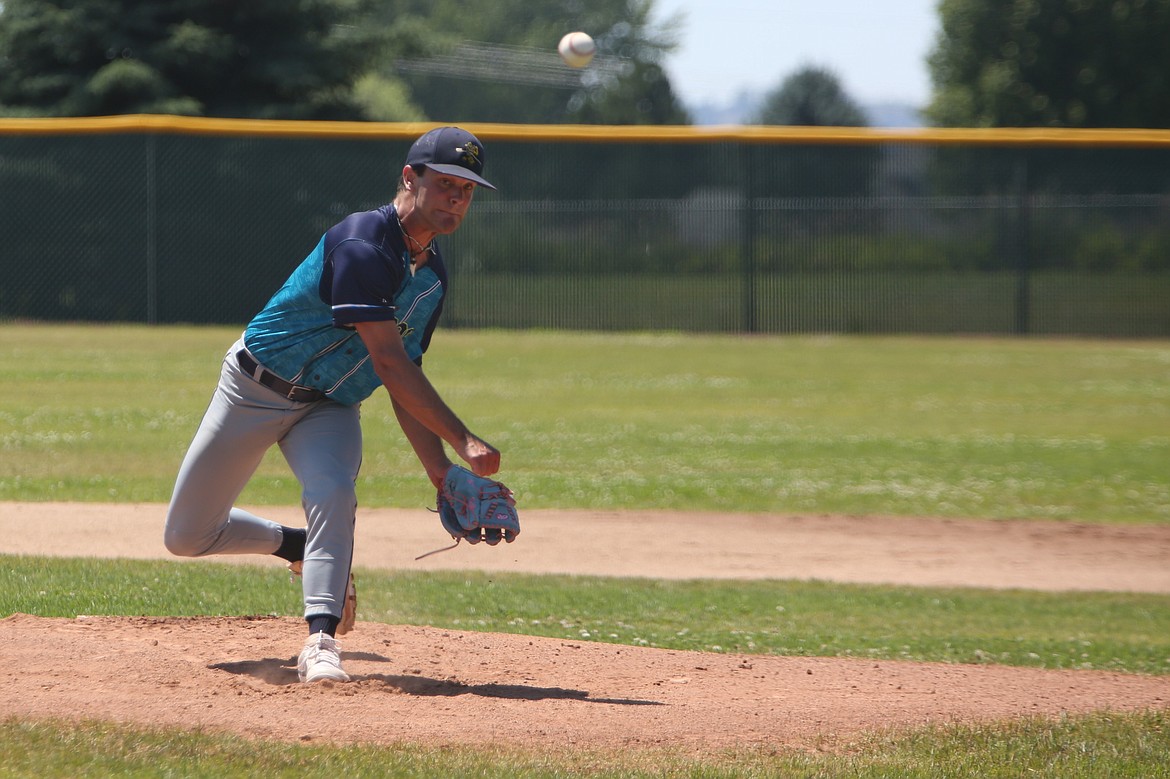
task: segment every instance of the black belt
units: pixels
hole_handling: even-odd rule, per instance
[[[305,403],[318,401],[327,398],[324,393],[316,389],[291,383],[281,378],[257,363],[245,348],[235,353],[239,367],[259,383],[265,386],[292,401]]]

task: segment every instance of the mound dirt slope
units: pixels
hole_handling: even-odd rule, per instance
[[[354,681],[303,686],[296,681],[295,650],[303,639],[303,623],[293,618],[109,618],[45,619],[16,614],[0,622],[0,667],[4,667],[8,716],[72,717],[230,732],[269,739],[305,741],[578,747],[593,749],[666,747],[700,753],[736,746],[758,746],[833,749],[863,731],[936,723],[1165,706],[1170,699],[1170,680],[1096,672],[1057,672],[1015,668],[693,653],[562,640],[361,623],[343,642],[343,660]]]
[[[0,662],[8,716],[93,718],[145,725],[168,725],[295,741],[452,744],[601,749],[666,748],[702,753],[732,747],[838,749],[863,732],[919,725],[1170,706],[1170,677],[845,659],[774,657],[673,651],[567,640],[361,623],[342,642],[343,660],[353,682],[305,687],[296,681],[295,658],[305,634],[300,619],[87,617],[48,619],[16,614],[0,620]],[[930,585],[1170,592],[1170,529],[1041,523],[644,513],[528,512],[522,537],[512,546],[458,549],[417,561],[413,557],[443,544],[437,521],[425,512],[363,511],[357,566],[427,570],[450,568],[687,578],[785,578]],[[162,506],[0,504],[0,535],[3,553],[161,557]],[[299,525],[295,509],[267,512],[276,520]]]

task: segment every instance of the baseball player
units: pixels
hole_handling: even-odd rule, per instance
[[[309,636],[297,661],[300,681],[348,680],[335,636],[351,628],[356,599],[351,572],[356,506],[355,482],[363,454],[358,406],[381,386],[387,388],[398,423],[437,490],[452,467],[444,441],[478,478],[499,471],[501,452],[469,430],[443,401],[420,367],[442,310],[449,280],[436,236],[453,234],[465,217],[478,187],[496,188],[483,178],[484,148],[474,135],[458,127],[441,127],[425,133],[410,147],[393,202],[368,212],[352,214],[331,228],[257,315],[225,356],[216,390],[179,471],[166,518],[165,545],[173,555],[252,554],[279,555],[301,576]],[[306,528],[292,528],[258,517],[233,505],[270,447],[277,444],[301,485]]]

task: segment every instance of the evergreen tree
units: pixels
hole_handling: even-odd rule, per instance
[[[363,110],[351,89],[377,40],[362,27],[344,22],[354,19],[362,0],[250,0],[236,3],[219,0],[84,0],[66,4],[45,0],[6,0],[0,12],[0,110],[9,115],[95,115],[129,113],[169,113],[210,116],[316,119],[363,119]]]
[[[846,93],[839,80],[831,71],[815,66],[806,66],[789,76],[775,89],[766,96],[757,117],[756,124],[792,126],[867,126],[867,122],[863,111]]]

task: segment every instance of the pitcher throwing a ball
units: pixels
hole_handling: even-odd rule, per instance
[[[301,576],[309,637],[298,659],[300,681],[348,680],[335,636],[351,629],[357,600],[351,570],[357,502],[355,484],[363,455],[358,405],[382,385],[388,391],[396,418],[437,492],[444,527],[455,539],[510,541],[520,532],[511,493],[488,477],[500,470],[500,451],[476,435],[447,406],[420,368],[448,290],[448,277],[436,236],[453,234],[465,217],[478,187],[496,188],[483,178],[484,148],[471,132],[447,126],[423,134],[409,149],[393,203],[349,216],[330,229],[227,351],[214,395],[180,469],[166,518],[165,545],[174,555],[259,554],[280,556]],[[285,527],[233,506],[265,454],[276,443],[302,487],[306,528]],[[497,497],[481,510],[472,493]],[[444,442],[469,468],[452,465]]]

